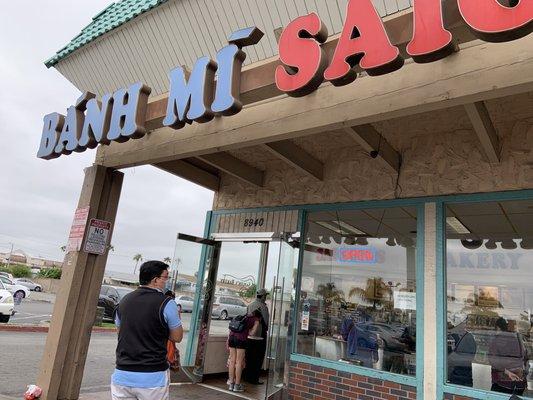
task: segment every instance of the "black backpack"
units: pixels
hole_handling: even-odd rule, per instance
[[[229,329],[231,332],[238,333],[244,332],[246,330],[247,322],[247,315],[241,315],[237,316],[229,322]]]

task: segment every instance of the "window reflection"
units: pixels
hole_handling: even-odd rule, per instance
[[[533,274],[533,253],[532,249],[533,227],[533,201],[510,201],[484,203],[448,205],[446,213],[447,279],[447,312],[448,382],[455,384],[503,393],[533,396],[533,378],[530,373],[533,362],[532,342]]]
[[[313,356],[401,374],[415,375],[416,329],[416,208],[395,208],[309,213],[307,224],[302,275],[299,323],[298,328],[298,352]]]

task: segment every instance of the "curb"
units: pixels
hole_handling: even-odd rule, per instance
[[[46,326],[20,325],[6,325],[2,324],[0,327],[0,332],[4,331],[5,332],[25,332],[44,333],[48,333],[50,327]],[[117,329],[111,328],[92,327],[92,333],[115,333]]]

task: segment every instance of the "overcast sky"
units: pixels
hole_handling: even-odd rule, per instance
[[[0,252],[8,252],[12,244],[30,255],[62,260],[63,254],[59,248],[66,243],[83,178],[83,168],[92,165],[96,150],[91,150],[47,161],[36,158],[42,127],[42,119],[45,114],[56,111],[65,114],[67,107],[75,102],[80,92],[54,69],[47,69],[42,63],[77,35],[92,17],[112,2],[105,0],[79,1],[55,0],[20,0],[2,3],[0,15],[0,132],[2,143],[0,162]],[[213,192],[151,167],[141,167],[126,170],[113,241],[115,251],[110,253],[106,269],[132,273],[134,264],[132,257],[138,252],[146,259],[160,259],[173,256],[176,232],[202,235],[206,211],[211,209]]]

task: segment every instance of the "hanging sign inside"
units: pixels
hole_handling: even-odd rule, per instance
[[[279,39],[279,54],[280,64],[275,71],[275,81],[279,90],[293,97],[304,96],[314,91],[326,80],[337,86],[347,85],[358,77],[355,68],[359,67],[371,76],[386,74],[401,68],[404,63],[399,48],[391,43],[382,21],[371,0],[348,0],[343,29],[332,57],[328,59],[322,46],[328,37],[328,29],[317,14],[313,13],[296,18],[285,27]],[[50,159],[102,145],[140,138],[146,134],[145,122],[148,99],[151,89],[140,82],[104,95],[99,102],[94,94],[86,92],[67,111],[66,117],[56,112],[45,116],[37,158]],[[198,58],[189,76],[181,66],[170,71],[170,89],[163,126],[179,129],[193,122],[203,123],[211,121],[215,115],[228,116],[241,112],[240,87],[241,68],[246,56],[243,47],[258,44],[264,33],[254,26],[233,32],[228,39],[228,45],[217,52],[215,61],[208,57]],[[533,29],[533,0],[520,0],[513,6],[504,6],[497,0],[457,0],[458,9],[466,24],[478,38],[491,42],[502,42],[514,40],[530,34]],[[443,0],[415,0],[413,4],[413,35],[406,48],[407,53],[416,63],[431,63],[459,51],[451,33],[444,25]]]

